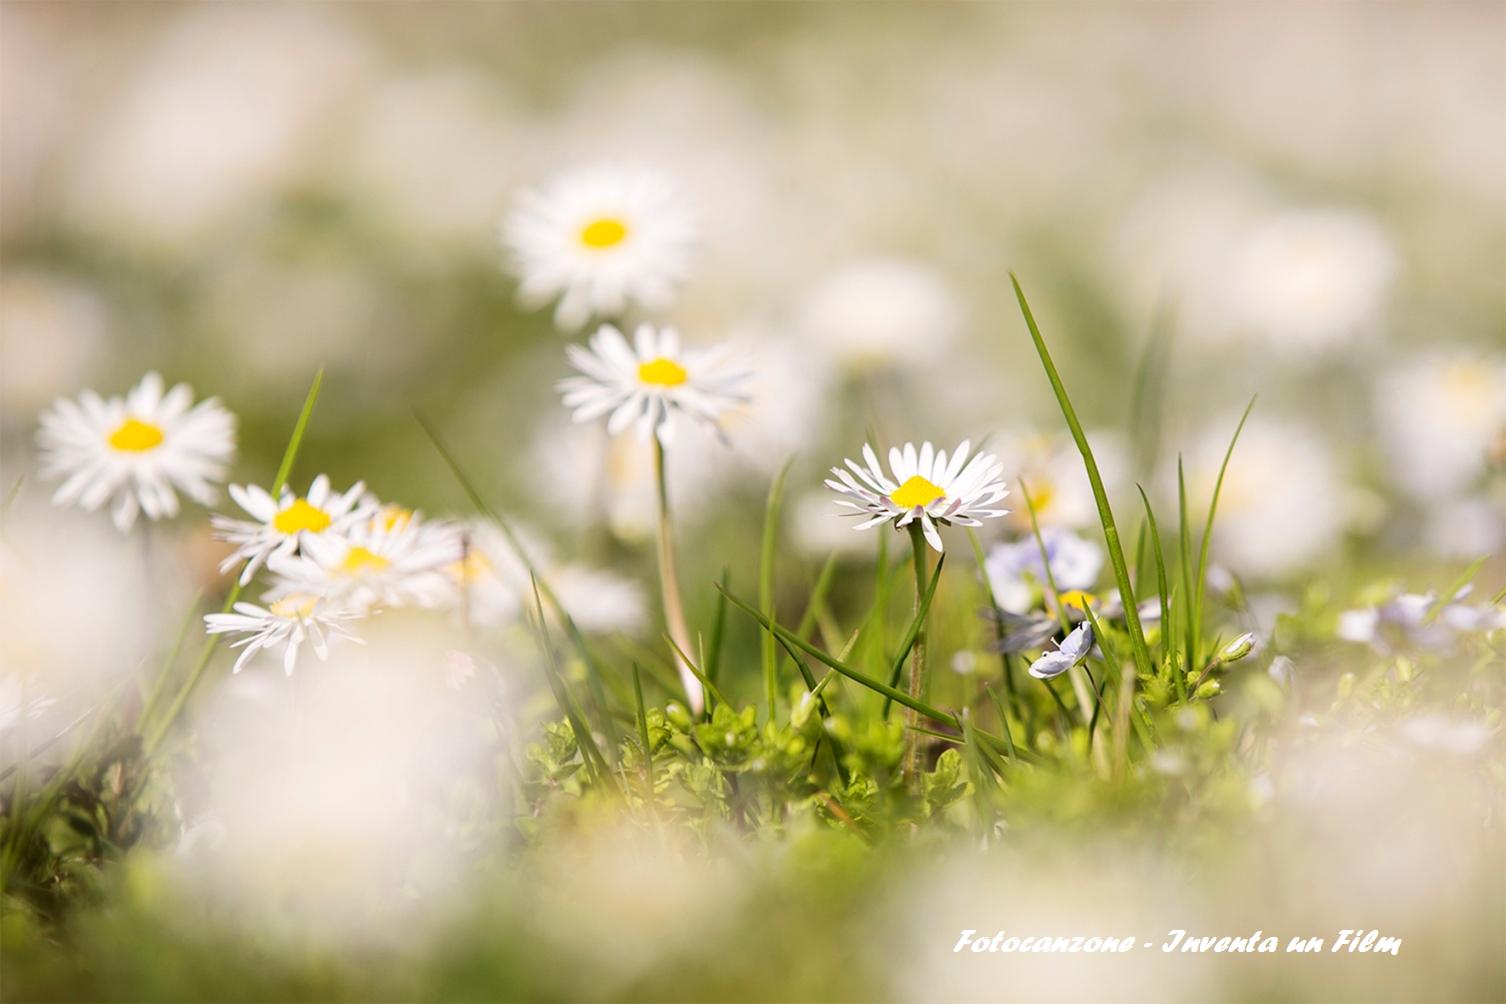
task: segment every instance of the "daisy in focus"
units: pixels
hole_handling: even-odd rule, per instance
[[[725,349],[683,350],[676,330],[639,324],[631,345],[617,328],[604,324],[583,348],[573,345],[565,347],[571,363],[582,375],[565,378],[556,385],[576,424],[607,416],[607,431],[614,435],[635,424],[644,440],[652,434],[664,445],[673,439],[677,417],[683,415],[718,430],[721,415],[748,401],[740,389],[749,374],[732,366]]]
[[[373,518],[379,506],[364,497],[364,484],[359,482],[342,494],[332,492],[329,477],[321,474],[315,478],[306,494],[300,497],[285,487],[277,501],[266,490],[254,485],[230,485],[228,491],[231,497],[253,520],[249,521],[214,515],[211,519],[216,538],[236,545],[236,550],[219,566],[222,574],[243,560],[246,564],[239,579],[242,585],[248,583],[259,568],[273,556],[290,556],[303,544],[319,536],[337,537]]]
[[[52,498],[56,505],[78,505],[91,512],[110,500],[113,523],[122,531],[128,530],[142,511],[152,520],[176,516],[180,508],[177,491],[206,506],[215,500],[214,483],[222,480],[235,449],[235,418],[212,397],[195,405],[191,388],[180,383],[165,392],[162,376],[150,372],[124,397],[102,398],[93,391],[84,391],[77,400],[61,399],[42,415],[38,441],[43,453],[44,475],[64,480]]]
[[[366,523],[342,535],[321,534],[304,540],[297,555],[277,553],[268,559],[268,568],[279,578],[270,595],[279,598],[302,595],[315,595],[362,616],[381,607],[414,606],[429,608],[440,606],[452,598],[454,586],[447,568],[461,559],[463,548],[460,535],[446,524],[423,523],[411,518],[390,528]]]
[[[827,479],[826,485],[845,497],[835,503],[852,514],[870,516],[853,528],[861,530],[892,520],[896,528],[905,528],[918,520],[926,540],[938,553],[944,550],[937,525],[979,526],[982,519],[1004,516],[1008,510],[992,507],[1009,493],[1001,476],[1003,467],[991,453],[977,453],[969,459],[970,441],[964,441],[949,455],[946,450],[938,451],[927,441],[918,450],[912,442],[889,451],[889,470],[887,474],[871,446],[863,445],[864,465],[847,458],[845,467],[831,468],[836,479]]]
[[[230,645],[243,650],[233,666],[233,673],[239,673],[258,652],[282,647],[283,652],[283,668],[286,675],[292,675],[300,649],[305,641],[311,641],[320,661],[328,659],[330,639],[338,638],[361,643],[359,639],[339,622],[353,618],[354,614],[332,607],[320,597],[300,594],[289,594],[272,601],[265,607],[247,602],[236,602],[231,613],[206,614],[206,633],[211,634],[235,634],[246,636]]]
[[[619,317],[631,306],[660,311],[670,305],[675,289],[686,277],[697,228],[675,181],[652,170],[598,167],[563,175],[542,189],[526,192],[502,226],[502,242],[511,255],[520,282],[519,294],[524,303],[536,306],[558,297],[554,322],[567,332],[580,329],[593,317]]]

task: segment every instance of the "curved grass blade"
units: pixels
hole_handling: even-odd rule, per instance
[[[149,756],[159,746],[201,679],[223,635],[210,635],[207,640],[193,669],[158,723],[153,726],[143,721],[143,752]],[[270,492],[273,498],[278,498],[290,475],[322,387],[325,367],[321,366],[316,372],[278,467]],[[227,613],[232,610],[243,589],[238,575],[227,595],[220,612]]]
[[[759,596],[760,608],[772,619],[775,555],[781,506],[785,482],[794,458],[790,457],[782,466],[772,482],[766,501],[760,553]],[[761,639],[761,660],[769,721],[775,719],[778,686],[776,646],[772,633],[765,630]]]
[[[1099,470],[1091,448],[1034,318],[1017,278],[1011,273],[1010,278],[1033,342],[1070,430],[1084,462],[1099,513],[1107,547],[1125,610],[1126,623],[1137,665],[1142,673],[1149,675],[1153,669],[1139,619],[1134,592],[1117,529]]]
[[[1241,417],[1223,457],[1214,486],[1200,547],[1196,584],[1196,594],[1193,610],[1194,637],[1200,636],[1203,622],[1203,608],[1211,539],[1219,499],[1226,471],[1239,438],[1257,399],[1252,397]]]

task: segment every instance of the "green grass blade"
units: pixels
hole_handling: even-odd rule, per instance
[[[698,665],[666,632],[663,637],[667,640],[670,647],[684,662],[691,672],[707,691],[718,703],[731,705],[724,696],[709,679]],[[708,703],[708,716],[711,709]]]
[[[1192,617],[1194,637],[1200,637],[1202,630],[1207,571],[1211,542],[1217,507],[1226,472],[1238,440],[1257,400],[1253,396],[1243,413],[1222,459],[1213,490],[1200,546],[1196,580],[1196,592]]]
[[[474,507],[498,528],[515,556],[528,572],[537,589],[559,618],[571,643],[587,667],[589,684],[598,713],[609,733],[615,735],[615,725],[609,725],[610,716],[605,705],[600,681],[605,677],[605,672],[576,623],[527,552],[509,522],[487,503],[441,438],[436,427],[422,414],[415,412],[414,416]]]
[[[633,681],[635,700],[635,712],[639,738],[644,752],[645,770],[645,778],[647,786],[647,797],[651,799],[654,791],[653,766],[653,755],[641,682],[641,673],[638,664],[633,664]]]
[[[760,553],[759,598],[760,607],[769,618],[773,619],[773,593],[776,549],[781,505],[785,482],[794,458],[790,457],[781,468],[772,482],[766,501]],[[772,632],[765,631],[761,638],[761,661],[769,720],[775,720],[778,688],[776,646]]]
[[[1180,526],[1179,531],[1179,556],[1181,592],[1185,599],[1186,609],[1180,619],[1184,637],[1183,641],[1184,657],[1182,670],[1177,675],[1180,694],[1185,691],[1184,678],[1197,664],[1196,606],[1191,567],[1192,558],[1191,535],[1183,461],[1179,454],[1178,459],[1178,490]]]
[[[714,681],[718,678],[724,637],[726,614],[726,603],[725,596],[719,592],[716,598],[716,603],[705,660],[705,669],[708,679]],[[726,588],[729,582],[728,571],[724,566],[718,582],[722,588]]]
[[[543,658],[543,665],[547,681],[558,705],[570,724],[585,763],[593,779],[599,782],[610,773],[605,759],[558,666],[553,646],[550,641],[538,583],[532,582],[535,602],[535,617],[530,617]]]
[[[1137,665],[1142,673],[1149,674],[1152,670],[1149,654],[1139,620],[1135,597],[1117,528],[1098,467],[1087,439],[1017,279],[1011,272],[1011,282],[1031,336],[1056,398],[1083,459],[1098,510],[1110,559],[1125,609],[1126,623]]]
[[[1470,564],[1439,597],[1430,609],[1424,619],[1425,624],[1431,624],[1452,601],[1454,596],[1472,580],[1488,559],[1490,555],[1483,555]]]
[[[199,658],[184,685],[177,693],[160,720],[154,726],[143,721],[143,752],[149,756],[160,745],[203,676],[222,636],[217,634],[208,636]],[[290,475],[322,387],[324,369],[322,365],[316,372],[281,460],[271,488],[272,498],[278,498]],[[243,587],[237,575],[221,608],[221,614],[230,612],[241,594]]]
[[[1169,608],[1170,602],[1163,550],[1158,527],[1151,504],[1143,487],[1137,483],[1136,487],[1140,495],[1144,507],[1152,552],[1154,556],[1161,615],[1160,624],[1163,650],[1167,648],[1170,613]]]

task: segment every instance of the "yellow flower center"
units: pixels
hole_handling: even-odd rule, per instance
[[[1025,493],[1032,509],[1039,515],[1047,510],[1054,500],[1056,493],[1052,483],[1045,481],[1031,483],[1029,492]]]
[[[405,528],[413,518],[414,511],[400,505],[390,504],[384,506],[373,518],[371,523],[372,527],[388,533]]]
[[[579,239],[583,245],[594,250],[603,250],[616,246],[626,239],[628,232],[627,225],[620,218],[604,217],[590,221],[580,230]]]
[[[452,563],[448,568],[451,575],[462,584],[472,584],[492,574],[493,570],[492,564],[481,552],[473,550],[467,553],[463,560]]]
[[[897,507],[908,510],[918,506],[927,506],[939,499],[945,497],[945,492],[930,481],[918,475],[914,475],[905,481],[890,497],[891,502]]]
[[[350,548],[337,570],[344,574],[354,576],[369,571],[380,571],[390,565],[390,560],[383,556],[375,553],[364,547],[358,545]]]
[[[1059,594],[1059,601],[1062,607],[1073,607],[1085,612],[1090,605],[1097,603],[1097,595],[1081,590],[1070,590]]]
[[[293,503],[275,515],[273,521],[273,527],[279,532],[286,535],[292,535],[301,531],[322,532],[331,525],[331,518],[326,512],[312,505],[302,498],[297,498]]]
[[[164,441],[164,431],[156,425],[142,421],[133,417],[128,417],[108,438],[109,445],[116,450],[126,452],[146,452],[158,446]]]
[[[318,598],[296,594],[274,601],[269,608],[270,612],[277,617],[292,619],[297,618],[301,619],[310,617],[318,603]]]
[[[647,362],[641,363],[638,368],[638,376],[641,383],[669,387],[684,384],[688,378],[688,373],[684,367],[672,360],[663,357],[659,357]]]

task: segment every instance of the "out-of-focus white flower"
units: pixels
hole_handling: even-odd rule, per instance
[[[1483,721],[1453,716],[1439,712],[1430,712],[1411,717],[1401,722],[1401,733],[1411,742],[1426,749],[1437,750],[1458,755],[1466,755],[1479,751],[1489,742],[1493,729]]]
[[[1464,602],[1473,589],[1465,585],[1446,603],[1440,605],[1436,594],[1399,593],[1377,605],[1344,611],[1338,616],[1337,635],[1344,640],[1370,645],[1377,653],[1388,654],[1400,646],[1446,652],[1453,649],[1457,636],[1506,628],[1506,609],[1486,604],[1471,604]]]
[[[220,565],[222,574],[243,560],[247,563],[239,579],[242,584],[249,582],[259,568],[272,556],[290,556],[302,544],[320,535],[342,535],[370,519],[376,510],[375,502],[363,502],[364,482],[358,482],[344,493],[332,493],[328,476],[321,474],[314,479],[306,495],[298,496],[285,486],[277,501],[266,490],[254,485],[230,485],[228,491],[233,500],[255,520],[249,521],[214,515],[211,520],[217,538],[236,545],[236,550]]]
[[[644,440],[652,434],[667,445],[674,437],[676,419],[682,414],[715,428],[722,414],[746,400],[739,389],[748,374],[731,366],[726,349],[683,350],[677,332],[644,324],[637,328],[632,346],[612,325],[603,325],[584,348],[572,345],[565,347],[571,362],[583,375],[565,378],[557,383],[566,407],[571,409],[574,422],[584,423],[606,416],[608,433],[615,435],[635,424]]]
[[[1240,576],[1273,577],[1286,574],[1316,559],[1336,543],[1344,528],[1344,481],[1324,440],[1308,427],[1285,421],[1267,421],[1256,417],[1248,422],[1234,451],[1221,489],[1215,523],[1213,554]],[[1187,466],[1189,504],[1204,512],[1237,420],[1210,422],[1205,435],[1189,455]]]
[[[982,519],[1004,516],[1007,510],[992,507],[1009,493],[1000,477],[1003,468],[994,455],[980,452],[969,457],[972,443],[965,440],[950,454],[925,441],[918,451],[913,443],[890,449],[887,473],[869,444],[863,446],[863,465],[847,458],[845,467],[834,467],[826,485],[844,497],[835,503],[850,514],[869,516],[853,528],[859,531],[891,520],[900,529],[919,519],[924,537],[935,551],[944,551],[937,525],[980,526]]]
[[[238,685],[215,688],[200,711],[202,750],[193,767],[206,781],[197,819],[212,839],[197,840],[166,863],[192,896],[264,938],[287,939],[289,944],[392,943],[413,937],[416,923],[444,909],[475,875],[466,869],[460,843],[492,805],[487,740],[494,727],[488,715],[476,713],[476,696],[445,687],[445,655],[455,649],[453,636],[397,619],[370,623],[365,646],[338,645],[318,673],[299,673],[291,685],[257,686],[255,673],[233,678]]]
[[[1072,439],[1066,435],[1007,430],[989,438],[989,445],[1007,471],[1012,472],[1024,498],[1026,488],[1040,528],[1067,527],[1079,529],[1099,526],[1097,506],[1081,455]],[[1128,463],[1127,451],[1121,436],[1107,430],[1088,433],[1106,490],[1112,498],[1124,485]],[[1010,522],[1023,533],[1030,533],[1030,514],[1022,503],[1011,514]]]
[[[147,45],[135,47],[145,58],[109,90],[114,103],[99,114],[65,179],[70,213],[90,229],[107,228],[112,239],[180,246],[202,238],[299,176],[311,164],[308,156],[363,81],[370,62],[367,48],[333,9],[288,5],[260,11],[228,4],[177,10]]]
[[[520,280],[519,294],[525,303],[539,305],[558,296],[555,320],[559,327],[574,332],[593,317],[616,318],[634,306],[657,312],[669,306],[676,288],[686,277],[697,232],[693,217],[674,180],[655,171],[607,166],[587,169],[561,176],[544,188],[525,192],[517,208],[504,220],[501,235]]]
[[[1464,492],[1486,469],[1490,450],[1506,436],[1506,357],[1472,354],[1462,349],[1424,352],[1400,361],[1376,383],[1375,406],[1395,484],[1414,498],[1435,502]]]
[[[215,499],[213,483],[222,480],[235,449],[235,418],[213,398],[193,404],[192,390],[182,383],[165,392],[161,375],[149,372],[126,396],[103,399],[92,390],[83,392],[77,400],[60,399],[42,416],[38,440],[43,450],[44,474],[64,480],[52,499],[57,505],[78,505],[91,512],[112,499],[112,520],[121,531],[129,529],[142,511],[153,521],[179,513],[178,490],[203,505]]]
[[[1506,491],[1499,491],[1494,494],[1486,494],[1449,501],[1429,503],[1426,509],[1423,535],[1424,545],[1431,553],[1447,559],[1470,560],[1482,554],[1496,553],[1506,548]]]
[[[300,543],[298,555],[274,554],[267,561],[268,568],[278,577],[271,594],[276,597],[310,595],[329,599],[335,606],[363,615],[377,608],[405,606],[439,607],[453,597],[453,582],[445,569],[462,558],[460,534],[446,526],[405,521],[389,527],[382,523],[358,525],[339,535],[325,534],[311,535]]]
[[[300,649],[305,641],[311,642],[320,661],[328,660],[329,642],[333,637],[361,642],[339,622],[356,616],[329,604],[320,596],[289,593],[263,607],[247,602],[236,602],[231,613],[206,614],[206,633],[245,635],[241,640],[230,643],[232,648],[244,648],[233,667],[233,673],[239,673],[258,652],[281,647],[283,651],[283,668],[286,675],[292,676]]]
[[[635,632],[641,629],[646,621],[647,611],[645,598],[639,584],[608,570],[596,569],[576,564],[567,564],[550,571],[549,580],[562,605],[581,629],[589,633]]]
[[[1355,211],[1336,209],[1289,210],[1265,219],[1243,238],[1234,253],[1229,280],[1229,299],[1234,325],[1254,333],[1278,350],[1322,350],[1354,336],[1375,322],[1398,266],[1398,255],[1388,236],[1371,216]]]
[[[589,633],[631,632],[643,627],[647,606],[640,585],[611,572],[557,561],[546,543],[534,534],[515,529],[528,556],[577,626]],[[478,520],[466,526],[465,558],[450,565],[447,570],[454,581],[467,616],[476,625],[491,626],[512,621],[534,604],[529,572],[501,531],[490,522]]]
[[[78,385],[85,378],[91,362],[100,356],[109,328],[106,305],[94,289],[63,276],[40,271],[19,269],[0,275],[0,407],[16,415],[32,415],[65,390]]]
[[[1084,622],[1071,631],[1057,646],[1056,650],[1046,651],[1029,666],[1030,675],[1039,679],[1051,679],[1086,660],[1094,647],[1094,636],[1090,623]]]
[[[1078,591],[1091,589],[1097,581],[1104,559],[1103,553],[1097,544],[1060,527],[1042,528],[1040,543],[1032,535],[1011,543],[996,544],[985,559],[985,570],[996,606],[1009,612],[1022,614],[1034,608],[1038,591],[1047,586],[1046,563],[1042,556],[1042,544],[1050,564],[1050,578],[1061,591]]]
[[[815,351],[821,352],[846,369],[861,372],[872,369],[919,362],[935,356],[960,335],[965,315],[959,297],[941,276],[922,264],[898,259],[873,259],[850,263],[829,276],[811,292],[798,311],[797,328]]]

